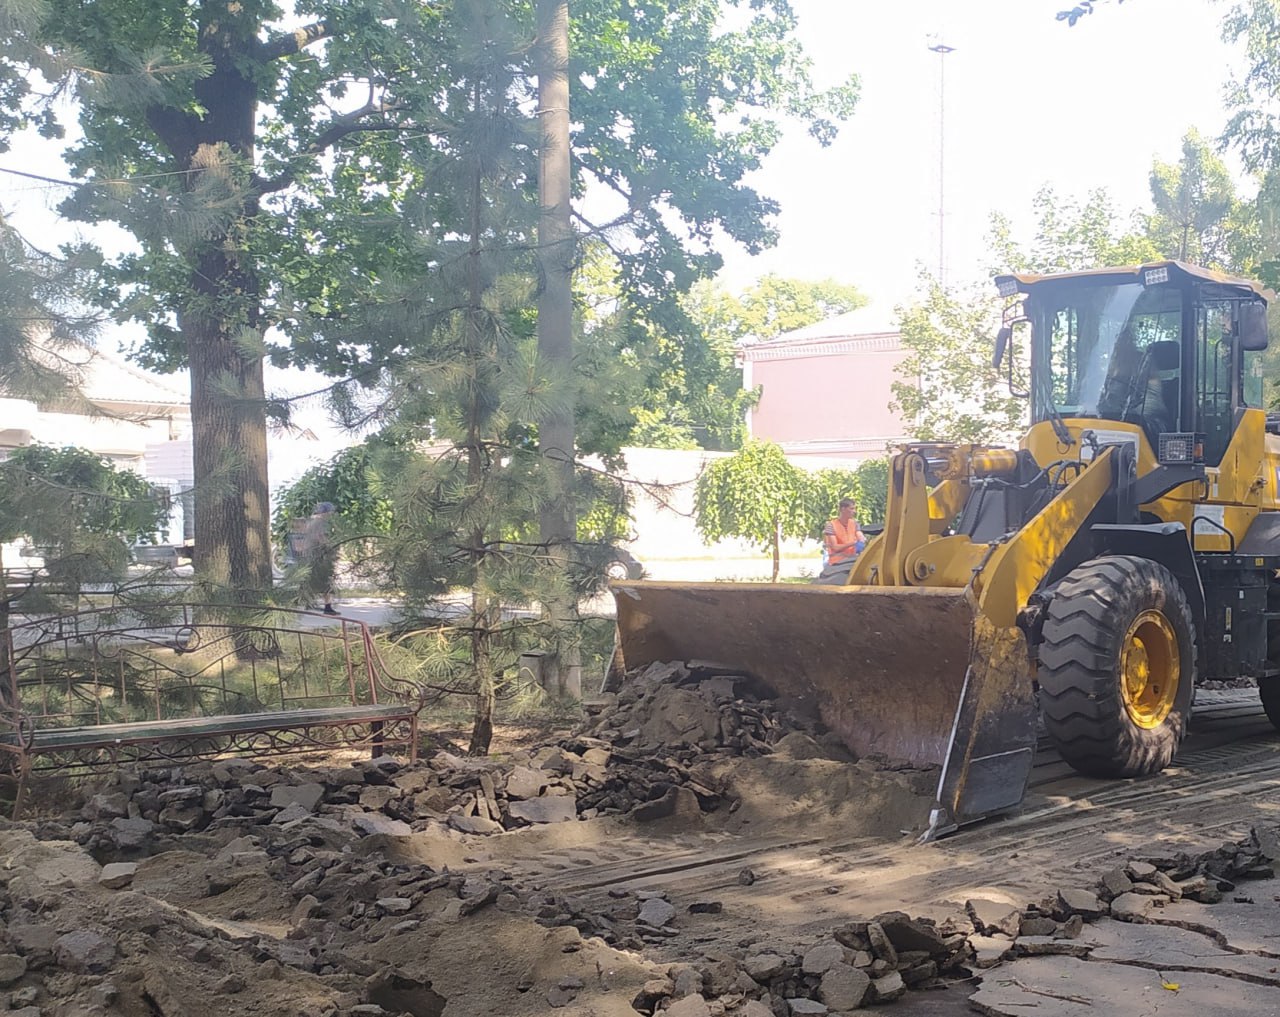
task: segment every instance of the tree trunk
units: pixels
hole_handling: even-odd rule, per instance
[[[4,588],[0,592],[0,712],[18,710],[18,702],[10,668],[11,661],[9,624],[11,607],[8,580],[4,570],[2,555],[0,553],[0,581]],[[6,724],[11,718],[5,716],[4,720]]]
[[[496,702],[496,695],[490,646],[492,626],[494,622],[492,605],[474,589],[472,595],[472,618],[471,653],[477,679],[476,704],[468,753],[473,756],[484,756],[488,754],[493,734],[493,719]]]
[[[468,367],[472,374],[466,409],[468,425],[466,451],[468,470],[468,486],[474,498],[486,480],[485,461],[482,454],[482,402],[486,396],[485,365],[489,351],[481,327],[483,291],[481,259],[483,255],[483,175],[478,167],[473,171],[467,271],[468,295],[465,328]],[[477,684],[476,703],[469,749],[469,755],[483,756],[488,754],[493,732],[493,718],[496,702],[491,649],[492,630],[495,620],[494,606],[486,593],[482,593],[486,568],[486,535],[484,529],[477,527],[469,534],[473,563],[471,605],[471,661]],[[481,85],[478,81],[473,88],[474,112],[478,114],[482,99]]]
[[[571,190],[567,0],[537,0],[538,115],[540,120],[538,257],[541,281],[538,306],[538,349],[549,368],[565,379],[571,377],[573,356],[571,275],[574,255],[574,242],[570,212]],[[538,421],[540,448],[551,477],[551,497],[540,515],[540,539],[553,563],[564,571],[571,567],[576,530],[576,510],[573,497],[575,421],[572,401]],[[577,605],[570,597],[565,601],[545,605],[556,636],[551,663],[557,689],[575,699],[581,695],[581,670],[577,636]]]
[[[179,318],[189,353],[195,484],[195,570],[202,580],[231,590],[236,600],[252,604],[271,584],[267,458],[262,358],[243,352],[229,324],[211,315],[189,312]],[[249,288],[254,283],[218,250],[200,257],[201,270],[191,281],[197,292],[215,298],[237,279]]]
[[[778,581],[780,570],[780,547],[782,539],[782,528],[780,520],[775,520],[772,541],[772,571],[771,582],[775,583]]]
[[[253,264],[238,248],[241,227],[258,212],[258,202],[249,180],[253,166],[258,90],[256,83],[259,15],[241,5],[205,0],[199,10],[199,50],[211,60],[212,71],[193,88],[202,113],[164,106],[150,108],[146,119],[185,175],[187,191],[198,189],[205,174],[217,174],[220,199],[225,202],[237,194],[239,199],[214,235],[202,239],[173,237],[174,244],[191,252],[190,301],[176,312],[188,354],[193,428],[196,575],[216,587],[226,588],[240,602],[253,603],[271,583],[267,464],[259,284]]]

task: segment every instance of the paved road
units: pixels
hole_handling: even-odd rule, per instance
[[[644,563],[646,580],[696,582],[731,581],[768,581],[771,570],[771,560],[763,555],[757,558],[740,559],[648,561]],[[343,618],[376,626],[384,626],[396,620],[399,612],[399,599],[382,597],[344,597],[339,593],[335,600],[335,607]],[[821,565],[817,559],[787,559],[782,562],[780,575],[785,578],[802,578],[816,573]],[[614,613],[613,596],[605,593],[581,605],[583,613],[595,616],[612,617]],[[458,594],[444,605],[443,611],[455,610],[460,616],[465,613],[465,594]],[[321,628],[332,621],[319,614],[304,616],[304,625]]]

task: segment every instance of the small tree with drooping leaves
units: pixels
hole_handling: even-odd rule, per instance
[[[58,577],[60,587],[76,590],[82,582],[112,582],[124,576],[130,542],[144,539],[162,528],[168,510],[163,498],[140,476],[116,466],[90,450],[36,444],[11,450],[0,467],[0,543],[26,539],[43,550],[46,574]],[[0,395],[29,400],[64,412],[101,413],[79,389],[77,372],[70,366],[91,343],[101,319],[83,307],[87,268],[93,263],[80,251],[64,258],[40,250],[23,237],[0,211]],[[0,628],[7,624],[9,593],[0,594]]]
[[[888,459],[867,460],[853,468],[826,468],[809,475],[805,493],[805,507],[807,514],[806,536],[821,542],[826,523],[837,515],[839,502],[842,498],[851,497],[857,502],[856,518],[863,526],[883,523],[887,493]]]
[[[326,462],[316,465],[279,493],[273,514],[272,533],[276,548],[282,552],[287,551],[296,520],[308,518],[318,502],[331,502],[336,508],[336,529],[343,540],[369,545],[372,538],[389,532],[392,522],[391,502],[384,492],[385,485],[375,466],[376,443],[368,441],[340,451]]]
[[[776,582],[779,574],[781,542],[786,537],[802,538],[808,535],[806,501],[809,479],[803,471],[789,462],[779,446],[771,442],[752,440],[733,456],[709,464],[698,477],[695,492],[695,519],[698,530],[707,541],[712,542],[728,537],[742,538],[772,554],[772,581]]]
[[[24,597],[24,609],[46,610],[55,607],[44,595],[50,588],[69,592],[74,600],[85,583],[108,584],[117,589],[125,577],[132,543],[146,541],[165,526],[168,513],[167,498],[140,475],[118,467],[92,451],[76,447],[56,448],[40,444],[14,449],[0,466],[0,542],[28,539],[44,559],[43,574],[49,583],[32,583],[17,595]],[[11,595],[0,595],[0,627],[7,627]]]

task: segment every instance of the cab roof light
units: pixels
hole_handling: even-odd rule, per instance
[[[1150,286],[1168,282],[1169,280],[1169,271],[1167,265],[1155,268],[1147,269],[1143,271],[1143,286]]]
[[[1019,292],[1019,285],[1016,279],[1010,278],[997,279],[997,291],[999,296],[1007,298],[1014,296]]]

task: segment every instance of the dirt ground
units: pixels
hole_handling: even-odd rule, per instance
[[[1104,783],[1077,778],[1043,745],[1023,812],[919,846],[937,774],[849,756],[812,724],[790,717],[731,681],[685,674],[640,685],[572,732],[535,725],[500,732],[499,753],[481,762],[456,755],[461,738],[440,738],[418,765],[341,754],[272,761],[228,760],[144,768],[77,781],[37,780],[26,816],[0,825],[0,1006],[25,1017],[410,1014],[414,1017],[544,1014],[764,1017],[853,1012],[951,1017],[962,1013],[1100,1014],[1160,1003],[1163,1014],[1214,1012],[1210,1002],[1280,1000],[1279,956],[1265,931],[1280,897],[1272,867],[1280,850],[1280,744],[1247,689],[1207,693],[1184,751],[1171,769],[1151,780]]]

